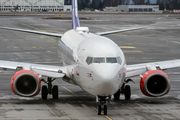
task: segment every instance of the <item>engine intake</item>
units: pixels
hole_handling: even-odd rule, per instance
[[[153,97],[157,97],[162,96],[166,94],[170,91],[170,85],[171,87],[169,76],[168,78],[167,74],[162,71],[158,70],[150,70],[143,74],[143,78],[141,78],[140,85],[141,90],[144,95]]]
[[[16,72],[12,78],[11,84],[11,88],[14,93],[20,96],[27,97],[31,97],[37,95],[40,91],[41,84],[41,80],[39,79],[38,75],[33,72],[34,71],[26,70],[20,70],[22,71],[18,71],[17,74]]]

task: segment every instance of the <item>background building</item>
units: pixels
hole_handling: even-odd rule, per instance
[[[0,0],[0,11],[14,11],[12,10],[21,11],[42,11],[47,12],[45,11],[52,12],[67,11],[71,11],[71,7],[67,6],[64,7],[64,0]]]
[[[117,7],[105,7],[103,10],[103,11],[108,12],[117,12],[118,11]]]
[[[159,12],[159,6],[157,5],[118,5],[118,11],[121,12]]]

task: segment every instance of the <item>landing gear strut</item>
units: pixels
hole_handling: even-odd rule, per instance
[[[98,105],[98,115],[101,115],[102,109],[103,107],[103,111],[104,113],[102,114],[107,115],[107,107],[106,102],[111,100],[111,97],[108,97],[109,99],[105,99],[108,98],[106,97],[98,96],[98,100],[100,103],[100,105]]]
[[[131,89],[129,85],[124,85],[131,81],[131,82],[135,83],[130,79],[128,79],[128,81],[127,79],[123,85],[122,85],[121,89],[117,91],[114,95],[114,99],[117,100],[119,100],[120,96],[120,94],[124,94],[126,100],[129,100],[131,97]]]
[[[59,86],[55,85],[53,87],[52,82],[56,79],[48,78],[46,82],[44,79],[41,80],[47,84],[47,85],[48,86],[44,85],[42,87],[41,95],[42,99],[47,99],[47,96],[48,94],[52,94],[53,99],[58,99],[58,87]]]

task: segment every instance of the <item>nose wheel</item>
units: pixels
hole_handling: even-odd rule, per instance
[[[98,115],[101,115],[101,111],[102,111],[101,105],[98,105]]]
[[[101,115],[102,113],[102,108],[100,104],[98,107],[98,115]],[[103,110],[104,113],[102,114],[107,115],[107,105],[104,105]]]
[[[108,101],[112,98],[109,97],[109,100],[105,99],[108,97],[104,97],[98,96],[98,97],[100,104],[99,106],[98,104],[98,115],[103,115],[101,114],[106,115],[107,115],[107,105],[105,105],[107,101]],[[102,112],[103,109],[103,114]]]

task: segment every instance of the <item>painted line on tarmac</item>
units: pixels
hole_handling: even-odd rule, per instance
[[[36,25],[45,26],[49,26],[49,24],[29,24],[32,25]]]
[[[56,83],[71,93],[76,96],[76,94],[64,86],[63,86],[56,81],[55,80]]]
[[[67,88],[63,86],[62,87],[71,93],[76,96],[76,94]]]
[[[106,115],[105,116],[103,112],[101,112],[102,115],[109,120],[113,120],[113,119]],[[97,109],[94,110],[99,111]]]
[[[131,49],[135,49],[137,47],[131,46],[120,46],[120,48],[126,48]]]
[[[142,51],[133,51],[127,50],[123,50],[124,53],[142,53]]]
[[[74,95],[77,96],[76,94],[67,88],[63,86],[56,81],[55,81],[57,84],[61,86],[68,91]],[[113,120],[111,118],[105,115],[104,114],[105,113],[100,113],[103,115],[105,116],[103,117],[105,117],[109,120]],[[97,109],[96,110],[97,112]]]

